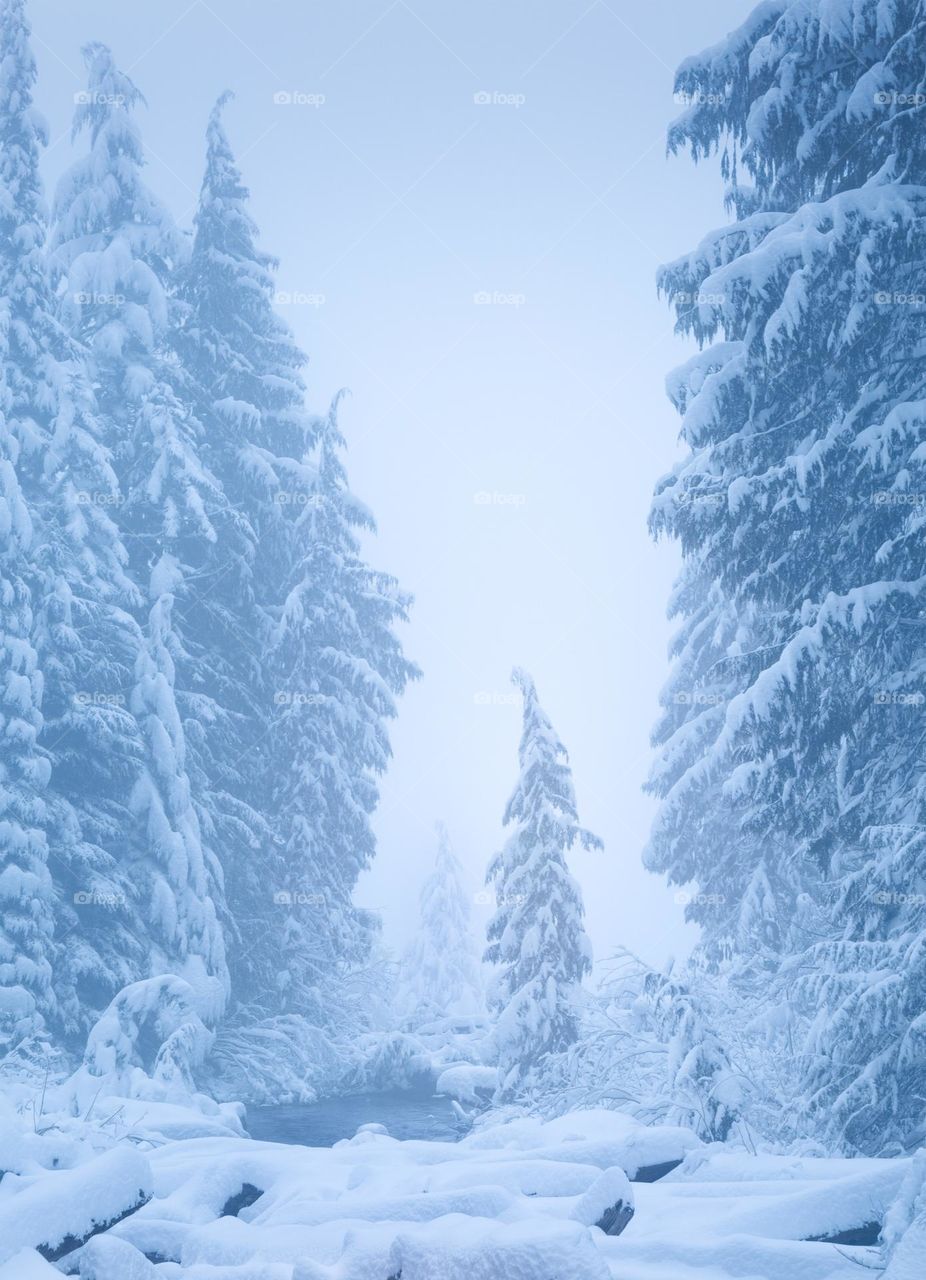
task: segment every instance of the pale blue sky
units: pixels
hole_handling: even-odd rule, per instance
[[[573,759],[582,817],[606,842],[605,853],[576,856],[597,956],[623,942],[655,963],[692,945],[674,892],[643,871],[639,861],[654,806],[640,791],[649,763],[648,736],[667,669],[664,609],[676,562],[672,548],[652,546],[645,529],[650,490],[676,453],[677,419],[664,397],[664,374],[687,355],[653,286],[657,265],[688,249],[724,217],[716,171],[665,158],[665,127],[673,115],[672,71],[683,57],[720,38],[751,9],[749,0],[472,0],[462,5],[443,0],[131,0],[33,0],[42,107],[51,125],[50,179],[70,160],[69,118],[84,78],[79,45],[91,38],[109,43],[149,100],[142,120],[153,183],[181,221],[190,222],[199,182],[206,115],[222,89],[237,91],[226,120],[252,192],[265,247],[281,258],[280,290],[296,299],[285,311],[310,357],[310,397],[319,409],[341,385],[353,390],[343,415],[352,481],[381,524],[371,555],[418,598],[405,643],[426,674],[405,699],[394,733],[395,762],[383,788],[378,864],[362,885],[361,899],[383,911],[387,939],[400,946],[414,926],[418,887],[433,855],[433,820],[446,819],[475,891],[501,836],[500,815],[515,778],[519,717],[507,679],[513,663],[529,668]]]

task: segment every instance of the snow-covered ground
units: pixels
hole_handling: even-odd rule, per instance
[[[883,1221],[912,1163],[908,1160],[842,1160],[750,1155],[718,1145],[706,1147],[687,1129],[645,1126],[612,1111],[578,1111],[552,1121],[525,1119],[481,1128],[458,1143],[398,1141],[371,1125],[329,1149],[257,1142],[240,1135],[234,1108],[208,1113],[152,1102],[128,1101],[113,1122],[108,1099],[97,1123],[51,1116],[28,1126],[9,1108],[0,1118],[0,1147],[7,1172],[0,1183],[0,1280],[49,1280],[65,1271],[87,1280],[514,1280],[822,1280],[845,1280],[880,1262],[877,1248],[812,1240]],[[682,1163],[656,1182],[633,1182],[641,1170],[675,1161]],[[608,1235],[598,1225],[615,1208],[624,1223],[634,1213],[619,1235]],[[73,1245],[95,1228],[114,1223],[74,1251]],[[55,1265],[43,1258],[71,1248]]]

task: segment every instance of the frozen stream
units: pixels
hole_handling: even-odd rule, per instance
[[[251,1137],[260,1140],[328,1148],[341,1139],[353,1137],[359,1126],[372,1123],[383,1124],[391,1136],[400,1140],[419,1139],[442,1141],[455,1141],[464,1135],[465,1125],[454,1113],[450,1100],[423,1089],[419,1091],[394,1091],[356,1095],[326,1099],[314,1104],[285,1104],[248,1108],[246,1124]]]

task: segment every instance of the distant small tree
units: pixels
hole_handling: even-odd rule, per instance
[[[545,1057],[563,1051],[577,1040],[579,1028],[578,990],[584,976],[591,971],[592,948],[583,926],[584,910],[580,888],[567,869],[566,855],[578,841],[584,848],[602,848],[602,841],[580,826],[567,752],[539,702],[532,677],[516,668],[511,679],[523,694],[523,727],[519,751],[520,777],[506,808],[503,821],[514,830],[488,868],[487,883],[495,887],[498,907],[488,926],[488,946],[484,959],[500,967],[489,999],[497,1014],[496,1038],[499,1062],[499,1098],[511,1097],[538,1078]]]
[[[445,824],[437,823],[438,849],[434,869],[423,885],[420,896],[420,924],[418,932],[404,959],[402,978],[402,1001],[409,1017],[419,1024],[440,1017],[479,1012],[484,1001],[472,937],[470,902],[461,884],[462,868],[454,853]]]

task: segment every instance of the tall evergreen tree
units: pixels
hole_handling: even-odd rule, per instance
[[[9,498],[14,517],[8,555],[17,546],[24,562],[15,578],[18,605],[26,610],[26,589],[32,597],[30,630],[20,638],[35,649],[27,662],[25,649],[16,662],[41,699],[41,721],[23,709],[21,718],[37,729],[44,762],[35,772],[34,817],[44,829],[50,881],[54,885],[56,938],[43,954],[43,967],[53,965],[53,995],[46,1003],[46,1021],[58,1034],[77,1038],[119,987],[136,975],[141,952],[140,925],[130,879],[113,854],[113,842],[123,827],[124,808],[113,795],[136,763],[140,747],[133,719],[125,707],[125,690],[138,652],[139,632],[127,610],[136,597],[125,570],[126,553],[110,514],[118,507],[118,487],[100,432],[93,396],[82,366],[82,354],[57,321],[44,255],[47,219],[38,164],[47,129],[32,102],[36,73],[24,0],[3,0],[0,12],[0,294],[5,310],[3,372],[6,388],[7,456],[16,473],[19,501]],[[37,892],[33,908],[37,922],[48,915]],[[50,766],[50,785],[41,790],[36,779]]]
[[[223,850],[231,918],[249,922],[241,931],[233,928],[229,956],[238,1003],[273,1004],[277,961],[273,944],[277,915],[268,886],[282,880],[272,806],[271,726],[278,713],[266,648],[285,593],[296,518],[305,508],[314,471],[303,462],[316,434],[316,420],[306,411],[301,369],[306,360],[274,308],[276,261],[258,248],[258,232],[248,210],[249,198],[221,119],[231,94],[218,101],[208,123],[206,161],[191,256],[180,272],[178,320],[173,342],[189,378],[197,416],[204,426],[202,452],[234,515],[223,538],[221,563],[207,591],[209,667],[221,677],[221,714],[209,721],[206,767],[216,788],[218,833]]]
[[[377,775],[384,771],[391,753],[386,723],[395,715],[395,698],[418,671],[404,656],[394,626],[406,617],[410,600],[391,577],[370,568],[361,556],[358,532],[375,528],[370,512],[351,495],[340,455],[345,443],[337,424],[337,399],[321,427],[308,500],[293,525],[293,544],[288,565],[291,583],[277,618],[269,654],[279,715],[270,737],[272,768],[277,781],[272,805],[281,822],[279,903],[287,908],[283,927],[275,929],[279,985],[286,1007],[297,1010],[320,1006],[321,982],[344,965],[365,960],[378,925],[371,913],[356,908],[351,898],[358,878],[374,857],[375,841],[370,819],[378,801]]]
[[[566,857],[577,842],[584,848],[602,848],[602,841],[580,826],[568,754],[539,702],[532,678],[517,668],[511,677],[523,696],[523,726],[519,750],[520,778],[504,812],[504,824],[514,828],[500,853],[490,863],[486,882],[495,887],[498,907],[488,926],[487,961],[499,967],[489,998],[498,1015],[496,1035],[499,1058],[499,1096],[513,1097],[541,1076],[547,1057],[565,1050],[577,1040],[579,1023],[578,990],[584,976],[591,971],[591,947],[582,923],[584,912],[580,888],[568,870]]]
[[[0,12],[0,227],[3,248],[0,252],[0,731],[5,745],[0,764],[0,1052],[5,1052],[40,1029],[53,1001],[50,956],[54,919],[53,889],[48,868],[48,813],[44,795],[50,764],[40,746],[42,682],[33,640],[33,595],[30,583],[34,520],[17,474],[23,447],[12,418],[14,399],[10,385],[11,328],[15,331],[15,251],[19,138],[18,77],[28,76],[17,32],[18,7],[6,5]]]
[[[89,87],[78,99],[74,134],[89,133],[89,153],[59,184],[49,256],[38,162],[46,131],[32,104],[35,70],[24,0],[0,0],[0,600],[0,720],[9,748],[0,764],[0,1023],[7,1042],[47,1030],[71,1048],[120,988],[152,974],[186,978],[202,1017],[215,1022],[229,994],[224,941],[230,938],[242,1007],[262,992],[267,1014],[322,1020],[320,984],[366,956],[375,922],[350,900],[357,877],[374,853],[370,819],[389,749],[386,727],[396,696],[415,673],[393,631],[409,604],[392,579],[370,569],[361,558],[358,532],[373,522],[347,491],[335,416],[320,424],[305,410],[301,352],[273,310],[273,261],[261,252],[218,107],[209,122],[206,173],[192,250],[142,178],[143,153],[133,114],[142,97],[103,45],[86,46]],[[284,926],[273,886],[292,889]],[[226,907],[218,847],[229,868],[231,908]]]
[[[484,1004],[471,929],[471,904],[462,886],[462,869],[452,847],[446,826],[439,822],[437,829],[438,848],[434,868],[421,889],[419,928],[402,964],[402,996],[409,1019],[415,1026],[438,1018],[477,1014]]]
[[[273,481],[263,477],[264,489],[259,489],[261,465],[281,457],[300,460],[315,436],[316,422],[307,411],[301,371],[307,362],[286,325],[274,310],[276,260],[258,247],[258,230],[249,212],[249,192],[239,171],[223,122],[223,112],[233,96],[226,92],[211,113],[207,131],[206,162],[196,219],[192,255],[181,274],[181,296],[187,307],[178,344],[193,374],[207,411],[225,423],[225,431],[208,433],[208,444],[222,461],[236,493],[253,501],[263,519],[275,514],[266,499],[276,492]]]
[[[90,152],[63,177],[56,197],[53,259],[65,318],[73,334],[87,347],[121,491],[120,522],[130,549],[130,570],[144,601],[139,618],[145,637],[137,657],[128,704],[142,735],[145,756],[128,795],[131,820],[118,854],[142,889],[150,973],[174,972],[191,982],[209,1019],[219,1014],[227,995],[227,974],[219,915],[222,899],[222,873],[203,836],[203,821],[209,817],[209,795],[192,791],[183,711],[207,717],[213,707],[197,625],[204,588],[199,584],[215,570],[213,550],[228,515],[221,491],[199,455],[202,428],[192,413],[183,375],[171,358],[166,337],[171,318],[170,277],[184,254],[183,240],[166,211],[142,180],[143,150],[132,112],[143,99],[132,81],[118,70],[107,47],[95,43],[85,48],[90,82],[76,110],[74,132],[89,132]]]
[[[757,930],[792,1008],[806,1015],[802,1081],[813,1122],[849,1149],[883,1153],[903,1141],[919,1120],[926,1081],[926,899],[923,867],[924,779],[919,726],[926,697],[921,642],[925,585],[921,562],[926,424],[922,388],[924,142],[914,105],[923,91],[926,12],[922,0],[778,0],[761,5],[726,41],[681,66],[676,87],[692,104],[671,130],[670,145],[699,159],[718,149],[734,220],[662,273],[661,285],[675,305],[679,328],[706,347],[671,380],[689,452],[659,487],[652,524],[681,542],[685,562],[674,606],[684,619],[652,788],[664,798],[647,861],[679,882],[698,881],[692,908],[718,961],[726,954],[735,985],[749,975]]]
[[[50,956],[54,919],[53,889],[48,868],[48,817],[44,794],[50,771],[47,757],[40,747],[42,683],[32,639],[33,619],[31,594],[27,577],[33,525],[15,471],[20,450],[6,420],[11,396],[0,382],[0,648],[0,728],[5,746],[0,763],[0,1055],[43,1028],[43,1017],[53,1006]]]

